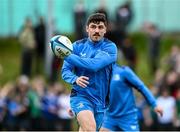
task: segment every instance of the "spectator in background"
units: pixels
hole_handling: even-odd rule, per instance
[[[154,74],[157,69],[157,68],[159,64],[158,61],[159,63],[159,56],[160,48],[161,38],[161,34],[156,25],[155,25],[151,23],[146,23],[144,26],[146,34],[147,32],[148,42],[148,54],[150,65],[151,72]]]
[[[62,127],[58,130],[63,131],[71,131],[72,129],[72,117],[69,115],[68,110],[69,108],[70,110],[70,94],[69,90],[62,85],[63,84],[58,83],[54,86],[57,87],[60,89],[60,93],[58,97],[58,108],[59,106],[58,113],[58,118],[59,118],[58,122],[58,126],[60,126]]]
[[[144,115],[144,110],[146,106],[147,108],[147,104],[145,99],[141,96],[136,96],[136,103],[137,109],[137,113],[139,124],[140,130],[146,130],[145,121],[144,122],[145,118],[146,115]],[[137,93],[136,91],[135,93]]]
[[[180,86],[177,91],[176,102],[176,115],[177,119],[175,124],[176,126],[176,130],[179,131],[180,131]]]
[[[179,69],[180,65],[180,62],[179,64],[180,60],[179,57],[180,59],[180,50],[177,44],[173,44],[173,46],[171,48],[170,55],[168,55],[167,63],[169,64],[169,69],[177,72],[180,73],[180,69],[179,71],[180,67]]]
[[[100,4],[99,8],[94,12],[97,13],[102,13],[106,16],[107,24],[108,22],[108,15],[106,7],[106,0],[100,0]]]
[[[59,76],[58,77],[59,73],[60,68],[61,70],[62,64],[62,59],[59,58],[55,56],[53,56],[51,67],[51,73],[50,82],[54,83],[55,82],[57,81]]]
[[[7,104],[6,106],[7,102],[7,94],[8,96],[9,92],[13,91],[11,90],[14,89],[14,84],[10,82],[6,83],[1,89],[0,87],[0,130],[4,130],[7,125],[7,121],[6,123],[7,119],[6,121],[7,115]]]
[[[18,78],[16,86],[9,92],[7,102],[7,108],[8,110],[6,120],[6,126],[7,130],[11,130],[9,131],[15,130],[19,130],[24,131],[29,129],[29,118],[28,111],[29,101],[27,97],[27,92],[29,88],[29,81],[28,77],[23,75]]]
[[[121,48],[122,43],[125,38],[126,38],[127,32],[127,28],[131,21],[132,21],[133,13],[131,7],[131,0],[129,0],[124,4],[119,6],[117,10],[116,11],[115,17],[116,33],[118,41],[117,46],[119,48]]]
[[[78,1],[74,8],[74,15],[75,31],[75,36],[76,34],[75,38],[76,40],[83,39],[81,38],[85,37],[85,26],[84,26],[86,22],[86,17],[87,13],[86,15],[86,10],[84,6],[84,0],[78,0]]]
[[[30,87],[29,78],[26,76],[23,75],[19,77],[17,81],[17,84],[15,88],[15,100],[17,104],[17,112],[16,110],[15,114],[17,118],[18,119],[16,123],[18,124],[18,129],[21,130],[28,130],[29,128],[29,109],[28,111],[29,103],[28,96],[27,94]]]
[[[127,64],[131,69],[135,71],[137,57],[136,50],[131,40],[132,39],[128,37],[124,39],[122,47],[122,51],[125,58],[127,62]]]
[[[35,48],[35,43],[34,32],[32,27],[32,23],[30,19],[28,17],[25,22],[24,28],[23,29],[21,33],[20,34],[19,39],[22,46],[22,67],[21,67],[22,69],[21,74],[26,75],[29,77],[31,76],[32,69],[33,55]]]
[[[34,78],[32,82],[32,87],[28,92],[29,106],[30,122],[30,130],[34,131],[37,130],[35,131],[43,130],[42,122],[41,105],[41,100],[44,94],[45,88],[45,83],[43,78],[39,76],[38,76]]]
[[[45,41],[46,33],[46,29],[43,17],[39,17],[39,22],[35,28],[35,37],[37,49],[36,47],[36,72],[39,73],[39,70],[43,67],[40,65],[43,61],[44,63],[45,53]]]
[[[180,86],[180,75],[176,72],[172,70],[168,71],[168,72],[165,79],[166,79],[165,82],[167,83],[165,83],[168,88],[169,91],[171,96],[176,97],[178,87]]]
[[[164,85],[165,73],[163,69],[159,68],[160,69],[157,69],[154,76],[154,80],[152,88],[152,90],[154,90],[156,96],[157,96],[161,93],[160,92]]]
[[[174,130],[174,128],[173,124],[176,118],[175,116],[176,110],[175,98],[169,94],[169,91],[165,88],[161,91],[161,95],[157,98],[157,104],[161,106],[164,112],[163,116],[162,117],[158,117],[159,127],[157,128],[161,131],[167,131]]]
[[[42,107],[43,124],[44,128],[42,129],[45,130],[51,131],[55,130],[55,125],[57,118],[58,105],[57,104],[58,96],[57,89],[55,89],[54,84],[55,83],[53,83],[49,85],[47,90],[43,97],[42,96],[42,100],[41,104],[42,102],[41,109]]]

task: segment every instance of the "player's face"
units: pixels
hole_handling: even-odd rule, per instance
[[[90,23],[87,27],[86,25],[86,30],[88,34],[88,35],[92,41],[96,42],[100,40],[104,37],[104,35],[106,32],[106,27],[104,23],[102,22],[98,22],[100,23]]]

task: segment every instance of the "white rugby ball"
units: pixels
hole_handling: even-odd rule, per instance
[[[53,53],[53,54],[59,58],[63,58],[71,54],[73,50],[73,47],[71,42],[68,37],[62,35],[58,35],[53,37],[52,37],[49,44],[50,44],[50,47]]]

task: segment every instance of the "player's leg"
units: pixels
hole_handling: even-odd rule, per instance
[[[93,112],[89,110],[82,110],[84,111],[80,111],[77,115],[77,119],[80,126],[80,130],[85,131],[96,131],[96,122],[95,121]]]
[[[118,122],[114,119],[106,115],[105,114],[102,125],[100,129],[101,132],[106,131],[104,132],[113,131],[117,131],[118,130],[117,125],[118,127]]]
[[[83,97],[79,96],[73,96],[75,97],[71,97],[70,104],[71,104],[71,108],[73,112],[76,116],[78,122],[80,126],[82,131],[96,131],[96,123],[94,117],[94,110],[93,106],[94,107],[92,103],[87,99]]]
[[[120,118],[118,126],[119,126],[119,129],[122,129],[124,131],[134,131],[138,132],[139,130],[139,126],[137,114],[129,114],[131,115],[127,115],[125,116]]]

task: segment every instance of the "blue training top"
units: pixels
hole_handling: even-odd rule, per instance
[[[157,105],[154,97],[151,93],[150,91],[144,84],[135,74],[129,67],[125,66],[119,67],[121,66],[115,65],[113,67],[112,78],[110,86],[110,99],[109,106],[107,110],[107,116],[113,117],[116,118],[120,118],[118,117],[134,114],[136,114],[137,110],[135,104],[135,100],[132,87],[133,88],[136,88],[145,98],[150,105],[154,108]]]
[[[108,94],[109,90],[108,91],[109,86],[112,69],[112,65],[114,64],[117,59],[117,49],[115,44],[109,40],[105,38],[102,39],[98,42],[92,42],[89,38],[85,38],[85,39],[80,40],[73,43],[73,54],[72,54],[65,58],[65,60],[62,69],[62,78],[67,82],[71,84],[73,84],[73,91],[75,91],[78,96],[83,96],[87,98],[91,101],[96,105],[104,107],[106,106],[106,98]],[[75,83],[76,79],[81,76],[85,76],[89,77],[89,83],[86,88],[83,88],[79,86]]]

